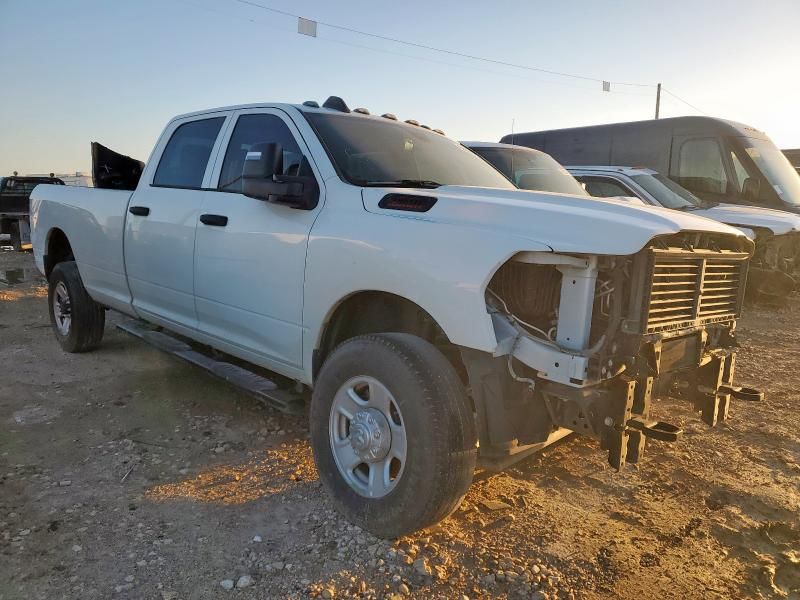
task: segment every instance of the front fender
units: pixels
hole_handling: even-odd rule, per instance
[[[485,301],[485,289],[496,270],[510,258],[521,251],[551,252],[549,247],[516,236],[411,218],[373,214],[360,209],[360,202],[348,210],[341,210],[342,206],[322,212],[311,234],[308,247],[303,310],[304,340],[304,368],[311,381],[311,359],[314,349],[319,346],[325,323],[342,300],[359,291],[376,291],[390,293],[407,299],[428,312],[453,344],[492,353],[498,343]]]

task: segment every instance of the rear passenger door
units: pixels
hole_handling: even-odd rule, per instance
[[[224,112],[174,121],[165,132],[153,154],[158,164],[148,164],[137,189],[129,202],[124,241],[125,264],[134,307],[142,316],[176,330],[197,328],[197,321],[194,300],[194,250],[196,229],[204,192],[212,170],[211,157],[215,156],[227,116]]]
[[[235,115],[220,151],[211,181],[214,191],[206,192],[197,231],[195,258],[195,290],[199,327],[203,333],[216,339],[215,345],[230,353],[286,374],[300,367],[302,362],[302,318],[304,277],[307,243],[311,228],[324,202],[323,196],[314,210],[298,210],[285,205],[247,197],[242,194],[242,170],[248,151],[264,143],[280,143],[283,148],[284,174],[315,176],[322,196],[324,192],[324,184],[311,159],[311,155],[294,123],[282,110],[261,108],[240,110]]]

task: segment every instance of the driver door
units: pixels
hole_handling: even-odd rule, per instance
[[[280,372],[302,367],[302,317],[305,262],[309,233],[323,202],[324,189],[322,179],[311,164],[311,155],[291,119],[280,110],[263,108],[237,111],[222,143],[211,178],[211,190],[205,193],[197,228],[195,250],[195,300],[199,330],[219,341],[218,346],[233,354]],[[242,192],[242,170],[248,150],[258,144],[278,142],[283,146],[284,174],[316,176],[322,198],[314,210],[301,210],[244,196]],[[303,155],[310,158],[305,167],[312,173],[298,173]]]

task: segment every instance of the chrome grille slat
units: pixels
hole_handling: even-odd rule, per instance
[[[647,307],[646,333],[652,333],[711,322],[732,320],[738,315],[742,298],[741,287],[746,267],[747,254],[730,252],[681,252],[678,259],[671,250],[654,250]]]

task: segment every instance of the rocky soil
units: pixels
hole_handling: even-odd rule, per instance
[[[0,600],[51,598],[153,598],[162,600],[220,598],[640,598],[800,598],[800,298],[792,296],[783,307],[750,307],[740,326],[739,380],[766,390],[768,399],[760,405],[735,403],[729,422],[709,430],[685,403],[668,398],[658,403],[658,413],[685,427],[685,438],[677,444],[650,443],[641,466],[614,473],[594,441],[570,438],[501,474],[477,472],[474,485],[459,510],[436,528],[391,542],[380,540],[342,520],[333,510],[317,478],[309,448],[306,419],[277,413],[225,384],[115,329],[112,315],[101,351],[71,356],[60,351],[49,328],[44,282],[33,273],[31,255],[0,251]]]

